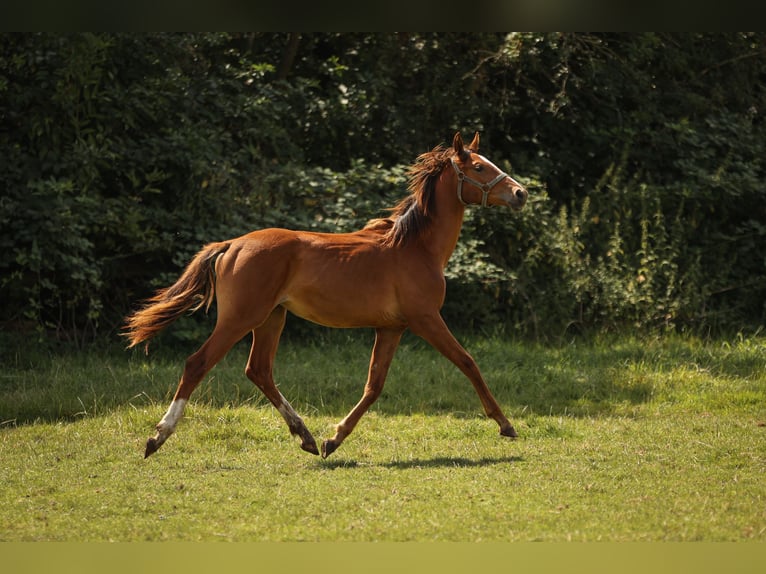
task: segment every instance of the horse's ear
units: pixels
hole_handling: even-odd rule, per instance
[[[478,154],[480,139],[479,132],[477,131],[471,143],[467,148],[474,152]]]
[[[462,138],[460,132],[456,132],[456,133],[453,139],[453,147],[456,154],[460,157],[462,157],[464,153],[464,146]]]

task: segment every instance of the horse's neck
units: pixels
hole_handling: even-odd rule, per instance
[[[424,246],[432,257],[438,261],[442,268],[446,266],[457,244],[462,226],[465,208],[458,200],[456,194],[456,183],[455,178],[443,173],[440,177],[435,190],[435,212]]]

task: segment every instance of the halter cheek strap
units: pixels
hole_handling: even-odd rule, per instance
[[[457,189],[457,197],[464,206],[471,205],[462,198],[462,190],[463,182],[465,181],[481,190],[482,196],[481,206],[486,207],[489,205],[487,204],[489,193],[494,186],[508,176],[506,173],[502,172],[496,177],[488,183],[483,183],[466,176],[460,169],[453,157],[451,161],[453,167],[457,175],[458,180]]]

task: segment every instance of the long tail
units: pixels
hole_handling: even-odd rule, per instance
[[[160,290],[153,296],[147,300],[142,308],[126,318],[126,324],[122,334],[129,340],[128,349],[151,338],[174,321],[184,313],[190,310],[194,312],[204,306],[208,309],[215,297],[215,287],[214,266],[217,256],[225,252],[230,246],[229,241],[207,244],[192,260],[179,278],[172,286]]]

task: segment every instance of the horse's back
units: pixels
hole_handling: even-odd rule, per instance
[[[374,233],[363,231],[349,234],[306,234],[301,237],[302,247],[297,256],[289,287],[285,294],[284,306],[297,315],[321,324],[334,327],[353,327],[403,324],[403,317],[398,298],[398,285],[401,280],[398,264],[399,253],[385,246]]]
[[[404,320],[398,299],[397,283],[401,280],[397,262],[398,255],[390,248],[385,247],[376,234],[368,230],[344,234],[315,233],[282,229],[265,229],[252,232],[230,241],[230,248],[221,258],[216,270],[220,287],[219,298],[237,299],[236,305],[249,308],[264,305],[270,309],[281,304],[296,315],[321,324],[334,327],[353,327],[403,324]]]

